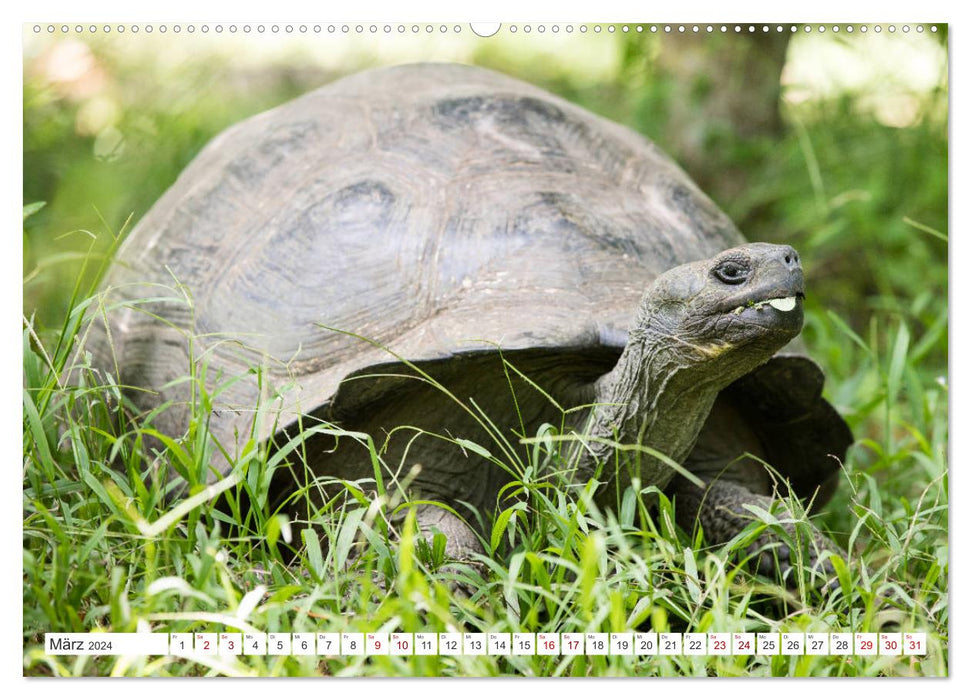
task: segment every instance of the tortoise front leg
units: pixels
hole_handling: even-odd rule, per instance
[[[461,519],[446,509],[428,504],[422,504],[416,508],[416,518],[419,530],[430,546],[435,532],[441,532],[446,538],[445,554],[450,560],[475,564],[479,562],[471,555],[478,554],[485,554],[482,544],[472,529]]]
[[[824,587],[831,585],[836,572],[828,558],[828,553],[837,553],[845,557],[845,553],[811,524],[811,534],[807,543],[803,534],[797,532],[793,517],[786,507],[769,496],[754,493],[742,486],[729,481],[715,480],[708,482],[703,489],[681,477],[677,477],[672,484],[672,492],[676,499],[676,518],[679,526],[688,532],[693,532],[696,523],[700,524],[708,541],[714,544],[721,544],[729,541],[756,519],[755,515],[743,507],[747,504],[755,505],[768,512],[774,512],[792,542],[802,546],[805,554],[803,560],[814,574],[822,578]],[[748,548],[749,553],[756,555],[758,571],[764,575],[780,577],[784,581],[788,581],[793,566],[799,559],[773,530],[766,528]]]
[[[445,552],[446,563],[437,570],[451,591],[459,591],[469,597],[473,596],[480,587],[474,580],[469,578],[471,569],[474,575],[481,578],[487,574],[487,568],[476,555],[484,555],[485,551],[481,542],[474,532],[463,520],[444,508],[425,504],[416,507],[416,519],[421,538],[431,547],[436,533],[441,533],[446,537]]]

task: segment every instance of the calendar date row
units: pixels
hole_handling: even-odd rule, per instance
[[[927,634],[918,632],[875,633],[825,632],[791,633],[730,633],[602,632],[544,633],[492,632],[487,633],[381,632],[308,632],[286,633],[197,632],[193,633],[115,633],[45,634],[45,650],[51,655],[135,655],[216,656],[558,656],[649,656],[766,655],[770,656],[837,655],[924,656],[927,652]]]

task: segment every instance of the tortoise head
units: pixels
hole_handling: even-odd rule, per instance
[[[804,296],[803,274],[798,255],[791,246],[755,243],[723,251],[711,259],[689,263],[672,269],[657,278],[644,297],[635,327],[667,346],[677,364],[702,367],[708,372],[715,371],[730,380],[740,377],[764,362],[800,332],[803,322],[802,300]]]

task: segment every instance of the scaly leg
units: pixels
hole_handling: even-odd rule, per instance
[[[485,553],[480,541],[471,528],[454,514],[443,508],[426,504],[416,507],[416,517],[419,528],[423,536],[430,544],[436,531],[446,535],[445,554],[449,559],[462,562],[477,563],[472,555]]]
[[[744,487],[729,481],[717,480],[708,482],[705,488],[701,488],[678,476],[672,484],[672,491],[676,497],[676,516],[678,525],[688,532],[692,532],[696,522],[700,523],[709,542],[719,544],[729,541],[757,517],[743,507],[747,504],[755,505],[771,513],[776,500],[768,496],[754,493]],[[787,544],[767,527],[749,547],[749,553],[756,554],[759,573],[770,576],[779,576],[787,581],[793,566],[798,560]],[[821,576],[826,586],[834,580],[835,570],[824,552],[837,553],[845,557],[845,553],[814,527],[809,542],[801,542],[794,523],[782,521],[782,526],[793,543],[800,543],[806,551],[804,561],[817,576]],[[780,521],[793,520],[792,514],[776,505],[775,512]]]

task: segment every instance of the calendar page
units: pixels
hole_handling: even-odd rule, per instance
[[[949,675],[948,297],[949,29],[943,22],[729,22],[732,10],[691,22],[653,21],[647,5],[616,21],[589,5],[585,19],[476,23],[452,18],[290,21],[263,7],[264,21],[123,21],[38,18],[23,24],[23,672],[24,676],[253,677],[938,677]],[[913,5],[907,19],[940,19]]]

